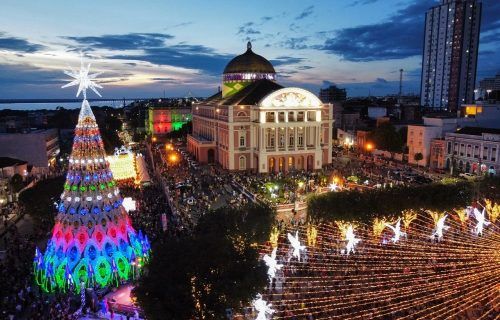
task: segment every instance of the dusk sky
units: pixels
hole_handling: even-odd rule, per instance
[[[83,51],[93,65],[93,72],[104,71],[100,82],[105,88],[100,92],[107,98],[160,97],[165,89],[167,96],[186,96],[189,91],[195,96],[205,96],[216,92],[223,68],[234,56],[245,52],[247,40],[252,41],[254,51],[270,60],[278,71],[278,80],[281,84],[298,86],[317,92],[320,87],[332,83],[347,88],[349,96],[396,93],[398,89],[399,69],[404,68],[404,93],[419,93],[424,14],[428,8],[439,3],[435,0],[413,0],[245,1],[37,1],[3,0],[1,5],[0,34],[0,98],[73,98],[76,90],[59,88],[69,79],[62,73],[68,66],[79,67],[79,52]],[[500,0],[484,0],[477,80],[500,72]]]

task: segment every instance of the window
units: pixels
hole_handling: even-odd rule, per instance
[[[294,147],[294,132],[292,131],[289,135],[289,147]]]
[[[288,122],[293,122],[295,121],[294,116],[294,112],[290,111],[292,112],[288,112]]]
[[[477,146],[474,146],[474,153],[473,157],[479,159],[479,146],[475,145]]]
[[[266,134],[267,136],[267,147],[269,148],[273,148],[275,145],[275,132],[270,129],[268,129]]]
[[[244,156],[240,156],[239,159],[239,169],[242,170],[246,170],[246,157]]]
[[[450,154],[451,152],[452,146],[451,142],[448,142],[447,145],[447,153]]]
[[[275,122],[275,117],[274,112],[266,112],[266,121],[267,123],[271,123]]]
[[[488,156],[488,148],[486,147],[484,147],[483,152],[483,160],[487,160]]]
[[[460,156],[463,156],[464,155],[464,151],[465,147],[464,144],[460,144],[460,151],[459,149]]]
[[[315,121],[316,119],[316,112],[314,111],[308,111],[307,113],[307,117],[308,121]]]
[[[242,133],[240,133],[239,142],[239,146],[241,147],[245,147],[246,145],[245,133],[240,134]]]
[[[278,121],[281,123],[285,122],[285,112],[279,112],[278,115]]]
[[[303,111],[299,111],[297,114],[297,121],[302,122],[304,121],[304,113]]]
[[[497,149],[496,148],[492,148],[491,151],[491,161],[495,162],[496,160],[496,153]]]
[[[467,157],[471,157],[472,148],[471,145],[467,145]]]
[[[297,136],[298,139],[297,144],[300,147],[304,146],[303,145],[303,132],[299,132]]]
[[[284,130],[281,129],[279,133],[279,146],[280,148],[284,148],[285,146],[285,135]]]

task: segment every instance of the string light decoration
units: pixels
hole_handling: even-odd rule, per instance
[[[287,261],[288,241],[284,234],[298,231],[297,238],[306,236],[308,226],[286,227],[278,241],[276,259],[283,262],[283,268],[276,272],[276,277],[262,296],[264,303],[272,304],[274,319],[432,319],[497,319],[500,299],[500,239],[499,226],[493,223],[483,230],[483,236],[479,237],[472,231],[477,222],[468,219],[465,232],[460,221],[448,219],[445,212],[436,212],[436,221],[429,215],[422,212],[412,219],[412,226],[403,242],[384,244],[378,236],[375,241],[364,241],[375,237],[373,233],[373,224],[356,223],[356,236],[364,240],[356,246],[356,255],[343,255],[338,253],[345,245],[344,238],[349,227],[349,222],[316,224],[318,232],[316,247],[307,253],[307,259]],[[431,242],[429,236],[439,222],[450,228],[441,242]],[[383,238],[393,236],[394,232],[388,228],[382,231]],[[260,247],[263,254],[273,250],[268,244]]]
[[[478,235],[482,235],[484,227],[489,225],[491,223],[487,221],[485,216],[486,212],[486,209],[482,209],[484,210],[480,211],[476,208],[474,208],[474,216],[477,222],[476,226],[474,228],[476,234]]]
[[[301,257],[300,253],[305,250],[306,246],[302,245],[300,242],[298,231],[296,231],[295,236],[289,233],[287,235],[291,247],[291,254],[288,260],[289,262],[294,256],[299,262]]]
[[[406,236],[406,233],[401,231],[401,218],[399,218],[396,223],[394,227],[392,225],[388,224],[385,225],[390,228],[394,233],[394,235],[391,239],[391,240],[393,243],[397,243],[400,239],[402,237]]]
[[[87,100],[87,88],[99,94],[96,89],[102,87],[93,82],[97,74],[89,75],[90,65],[84,67],[83,56],[79,73],[73,70],[65,73],[76,79],[64,87],[79,85],[77,96],[82,92],[84,97],[75,130],[75,135],[63,192],[57,207],[58,212],[52,232],[52,236],[43,255],[37,247],[35,252],[34,265],[34,272],[37,284],[45,291],[78,292],[84,287],[102,287],[115,286],[131,277],[133,273],[130,266],[134,264],[141,265],[149,259],[150,246],[147,236],[135,231],[122,204],[123,200],[106,160],[103,142],[93,113]],[[79,286],[82,281],[85,285]]]
[[[417,218],[417,212],[414,210],[404,210],[402,213],[402,219],[405,230],[408,230],[410,228],[410,224]]]
[[[271,283],[274,278],[277,270],[278,271],[279,270],[284,266],[276,261],[276,254],[277,248],[275,248],[272,252],[270,256],[266,254],[264,255],[263,259],[265,263],[268,268],[268,272],[267,273],[269,277]]]
[[[487,211],[491,222],[494,224],[500,215],[500,204],[494,202],[488,199],[484,199],[485,205],[485,207]]]
[[[139,182],[138,175],[136,163],[136,157],[132,151],[125,153],[115,153],[114,155],[106,157],[106,159],[109,163],[109,167],[112,173],[115,180],[119,182],[124,181],[132,181],[137,184],[141,183]]]
[[[463,227],[465,226],[470,214],[469,213],[471,207],[468,207],[464,209],[454,209],[453,211],[456,215]]]

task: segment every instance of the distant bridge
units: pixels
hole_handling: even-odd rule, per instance
[[[0,104],[5,104],[26,103],[77,103],[82,101],[82,99],[0,99]],[[108,98],[104,99],[103,97],[98,99],[86,99],[90,102],[129,102],[149,100],[158,99],[162,99],[160,98]],[[180,99],[178,98],[166,98],[169,99]]]

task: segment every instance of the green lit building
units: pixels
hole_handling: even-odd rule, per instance
[[[154,105],[149,105],[146,120],[146,130],[148,135],[163,135],[173,131],[179,130],[185,124],[191,120],[191,107],[189,106]]]

